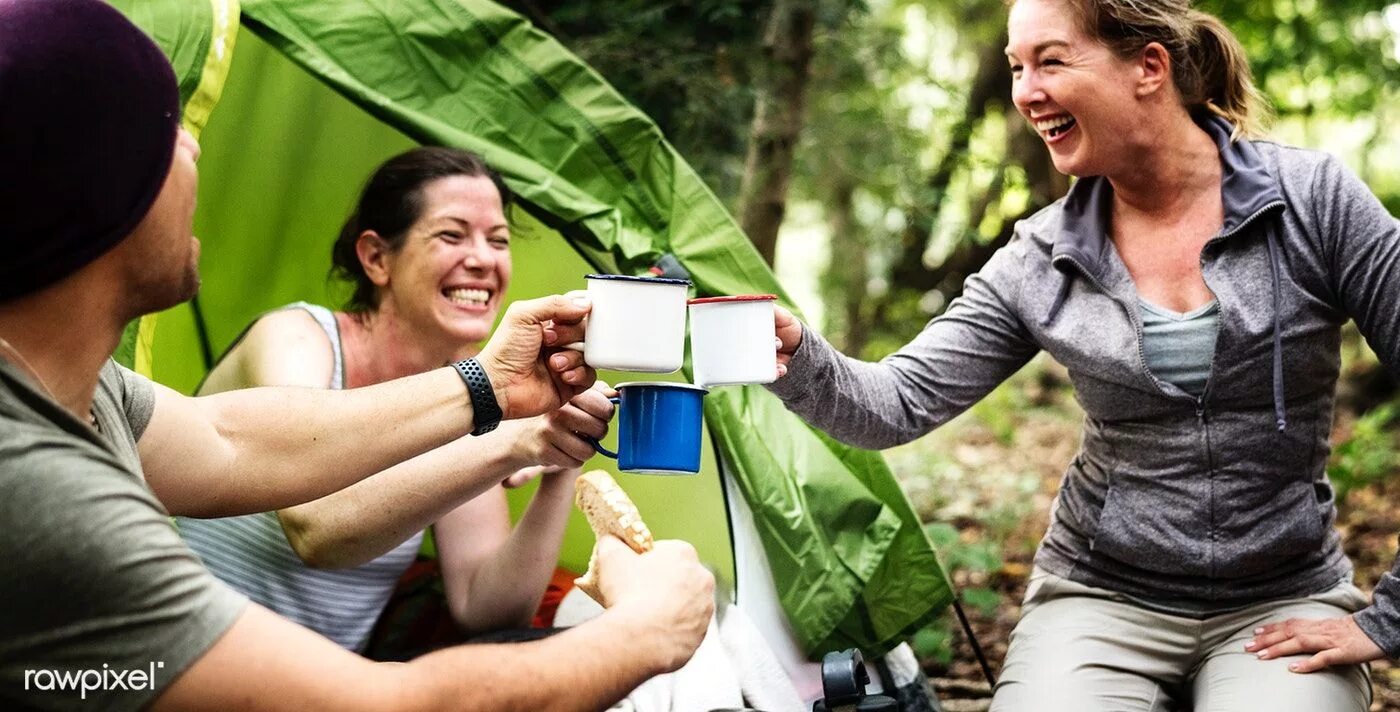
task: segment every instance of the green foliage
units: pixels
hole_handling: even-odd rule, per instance
[[[962,601],[985,617],[991,617],[995,615],[999,606],[1001,598],[999,593],[992,589],[984,587],[969,587],[962,592]]]
[[[1029,404],[1023,389],[1014,388],[998,388],[991,394],[974,405],[971,409],[972,414],[990,429],[999,442],[1010,446],[1020,422],[1020,414]]]
[[[926,525],[925,529],[939,554],[942,561],[950,572],[963,571],[984,574],[994,573],[1001,568],[1003,562],[1000,543],[990,540],[967,542],[963,541],[957,529],[948,523],[936,522]]]
[[[952,638],[952,627],[941,621],[916,632],[911,639],[910,643],[917,657],[922,660],[932,660],[945,667],[953,661]]]
[[[929,311],[922,303],[922,295],[906,291],[901,291],[882,303],[883,322],[889,325],[888,329],[875,334],[858,355],[869,360],[876,360],[891,353],[910,341],[922,330],[929,318]]]
[[[1336,490],[1339,501],[1345,498],[1350,491],[1393,475],[1400,467],[1400,454],[1397,450],[1397,438],[1394,426],[1400,411],[1396,403],[1387,403],[1364,414],[1358,419],[1350,436],[1334,448],[1327,470],[1328,476]]]
[[[959,573],[978,574],[975,579],[982,580],[1001,569],[1003,562],[1000,537],[991,537],[978,541],[964,541],[958,530],[949,523],[937,522],[929,524],[925,528],[950,576],[957,577]],[[920,659],[930,659],[944,665],[952,661],[952,631],[958,627],[953,613],[948,612],[914,635],[910,643]],[[995,616],[1000,602],[1000,593],[984,585],[965,586],[958,594],[965,606],[985,617]]]
[[[633,103],[647,113],[722,199],[733,199],[742,173],[747,131],[753,108],[752,64],[761,54],[761,31],[771,0],[504,0],[506,4],[552,34],[594,68]]]
[[[1396,52],[1396,39],[1387,28],[1383,16],[1391,0],[1280,0],[1244,3],[1226,0],[1208,0],[1198,3],[1200,9],[1218,15],[1243,43],[1254,73],[1282,116],[1327,113],[1355,116],[1375,111],[1388,86],[1392,91],[1400,81],[1400,64]]]

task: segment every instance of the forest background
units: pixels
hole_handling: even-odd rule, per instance
[[[576,53],[650,116],[728,206],[815,326],[846,354],[877,360],[906,342],[958,295],[964,279],[1009,239],[1013,224],[1064,195],[1070,180],[1054,171],[1044,146],[1011,106],[1003,0],[504,0]],[[1058,480],[1078,446],[1079,412],[1062,368],[1042,355],[969,413],[925,438],[887,453],[951,573],[995,670],[999,666]],[[1280,141],[1340,155],[1395,214],[1400,214],[1400,3],[1383,0],[1211,0],[1195,5],[1222,18],[1246,47],[1255,76],[1278,115],[1269,135]],[[1363,588],[1369,589],[1394,560],[1400,525],[1397,370],[1381,366],[1353,329],[1348,333],[1329,473],[1340,494],[1339,527]],[[916,635],[914,645],[950,712],[986,709],[988,694],[966,639],[948,616]],[[1400,711],[1400,666],[1375,665],[1375,710]]]

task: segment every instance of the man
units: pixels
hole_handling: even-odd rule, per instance
[[[405,664],[373,664],[243,599],[208,576],[169,524],[168,514],[215,516],[272,510],[318,498],[403,460],[506,418],[532,416],[556,409],[595,380],[576,352],[555,348],[579,339],[588,304],[557,297],[515,304],[477,360],[353,392],[267,388],[188,399],[115,365],[109,358],[128,320],[187,300],[197,288],[198,242],[191,235],[199,145],[178,127],[178,92],[171,68],[157,47],[122,15],[99,0],[0,0],[0,163],[6,175],[0,196],[0,557],[0,703],[40,709],[383,709],[580,710],[604,708],[649,676],[677,668],[693,654],[711,614],[713,580],[683,542],[660,542],[654,552],[638,556],[612,537],[599,542],[598,571],[609,611],[590,623],[533,644],[449,648]]]

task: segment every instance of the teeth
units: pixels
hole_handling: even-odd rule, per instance
[[[445,291],[445,295],[452,301],[464,304],[479,305],[484,305],[489,301],[491,294],[490,290],[478,289],[454,288]]]
[[[1035,122],[1035,128],[1040,132],[1047,132],[1071,123],[1075,120],[1066,114],[1061,116]]]

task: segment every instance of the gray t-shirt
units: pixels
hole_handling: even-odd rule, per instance
[[[1219,303],[1214,300],[1203,306],[1186,313],[1180,313],[1161,307],[1139,298],[1143,331],[1141,344],[1147,367],[1155,377],[1177,386],[1187,393],[1199,397],[1204,393],[1215,349],[1219,328]]]
[[[143,481],[136,444],[155,408],[152,383],[110,361],[102,369],[93,407],[99,430],[77,419],[41,393],[12,364],[0,360],[0,563],[0,708],[137,710],[149,704],[184,670],[207,651],[243,611],[247,601],[209,575],[179,538],[165,510]]]

